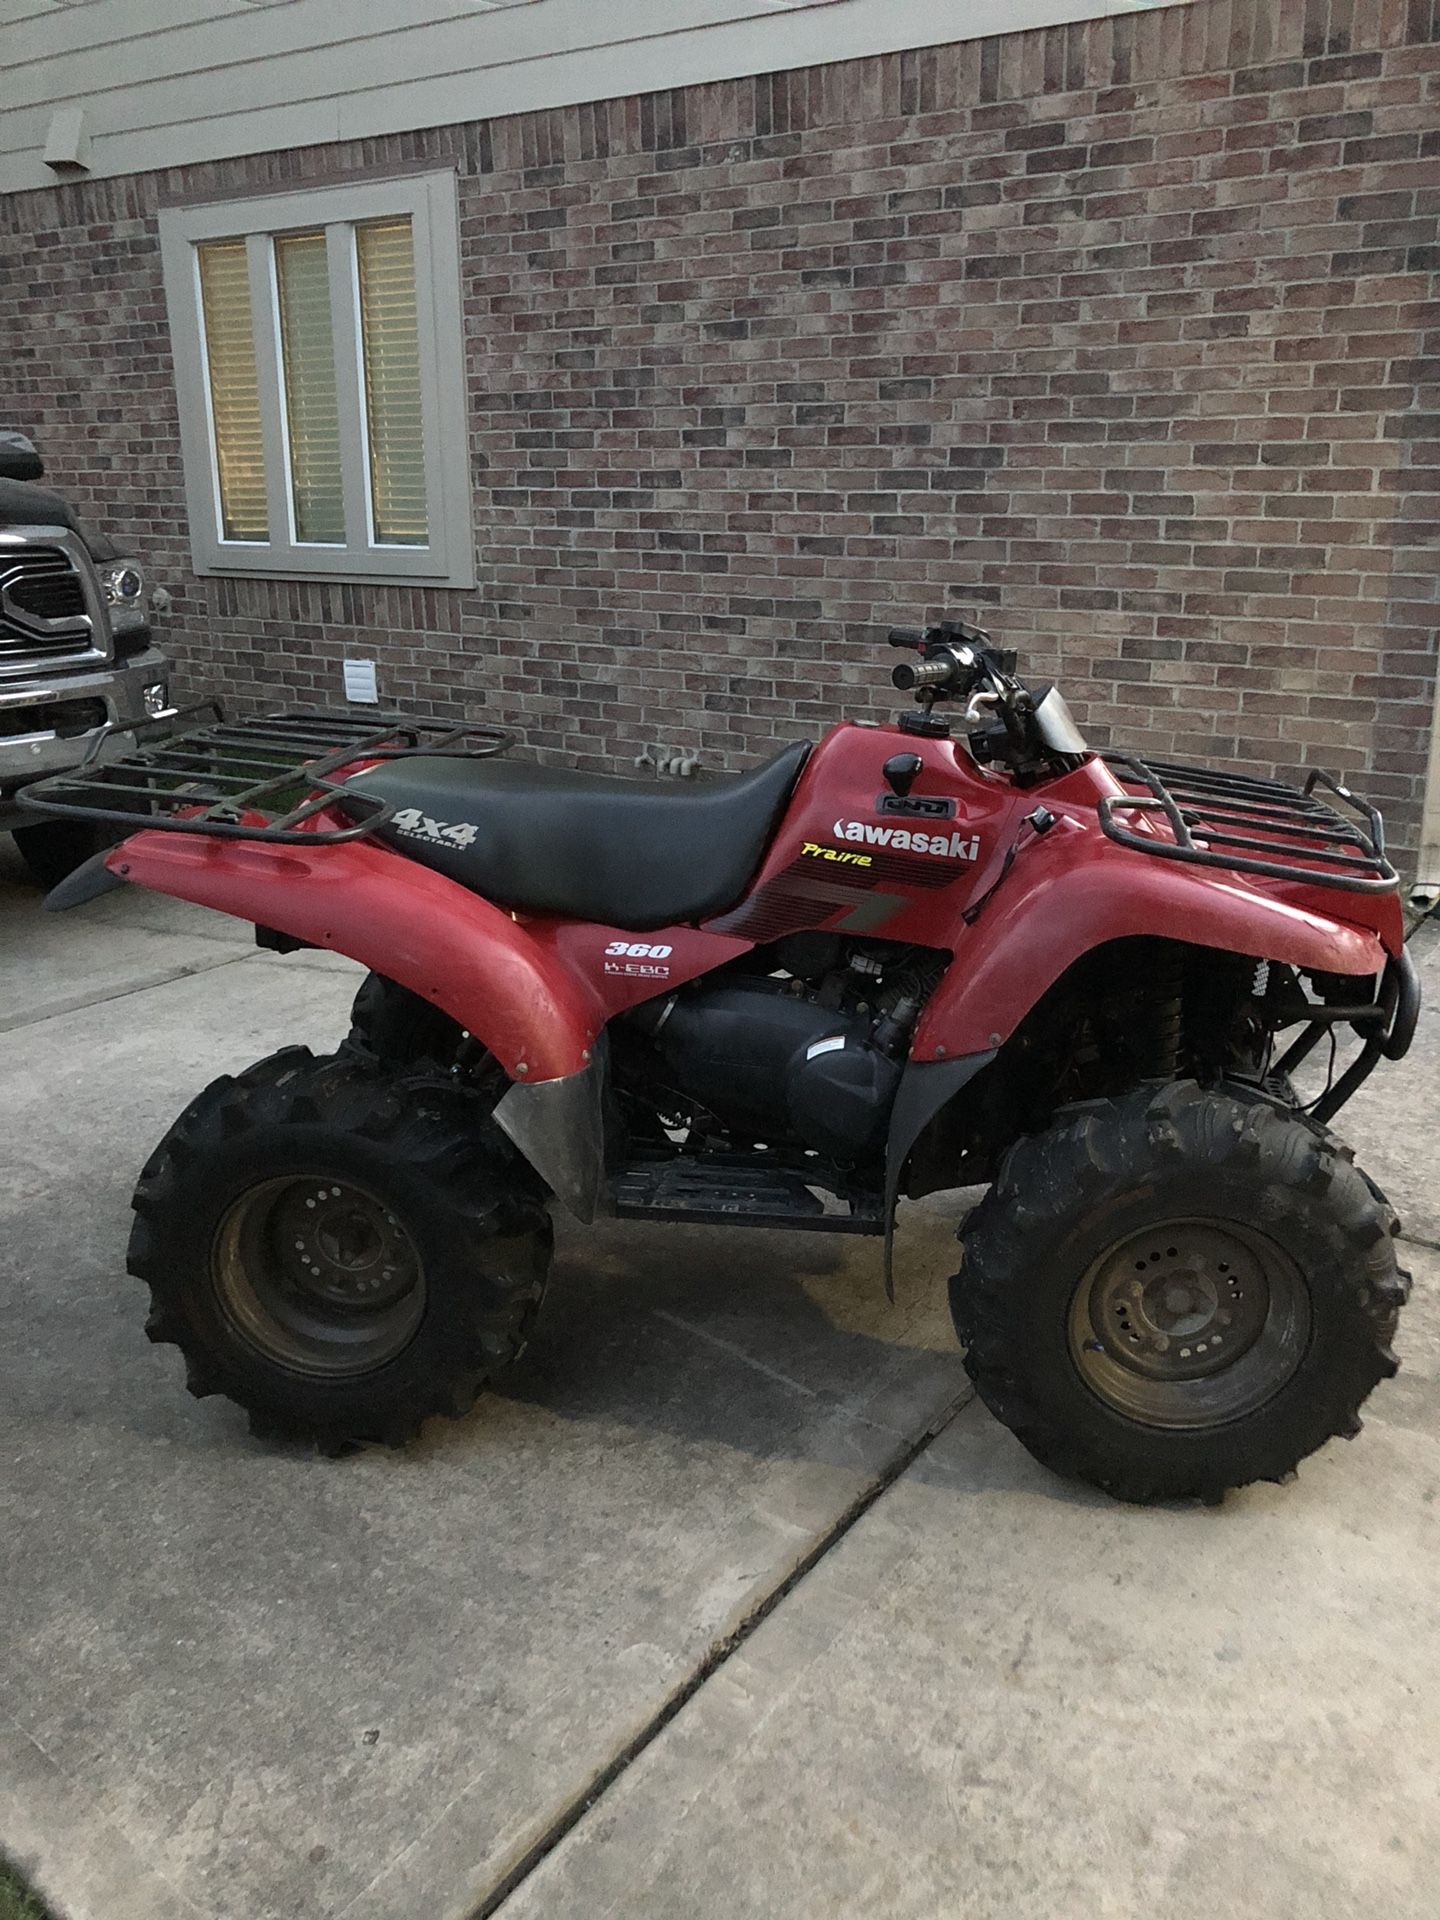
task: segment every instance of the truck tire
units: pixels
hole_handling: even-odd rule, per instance
[[[1358,1409],[1377,1382],[1397,1371],[1390,1343],[1409,1287],[1392,1245],[1398,1222],[1384,1197],[1325,1130],[1253,1090],[1178,1082],[1062,1113],[1047,1133],[1019,1141],[1006,1153],[994,1186],[961,1227],[962,1265],[951,1283],[951,1306],[969,1374],[986,1405],[1044,1465],[1136,1503],[1196,1497],[1212,1502],[1250,1481],[1281,1481],[1329,1438],[1359,1432]]]
[[[400,1079],[348,1055],[315,1058],[293,1047],[207,1088],[177,1120],[139,1176],[128,1265],[152,1290],[149,1338],[181,1348],[194,1395],[223,1394],[247,1410],[255,1433],[310,1441],[333,1453],[358,1443],[404,1444],[431,1414],[462,1416],[484,1386],[522,1353],[542,1298],[551,1252],[551,1223],[531,1175],[488,1118],[484,1102],[439,1078]]]
[[[78,819],[52,818],[13,829],[13,839],[33,879],[48,892],[108,843],[109,839],[95,824]]]

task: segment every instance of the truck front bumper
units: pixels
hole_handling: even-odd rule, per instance
[[[150,648],[108,668],[75,673],[49,680],[42,686],[6,687],[0,682],[0,832],[36,820],[14,804],[14,793],[29,781],[79,765],[103,728],[116,727],[103,751],[123,752],[135,743],[122,729],[146,720],[164,719],[175,711],[169,695],[170,661],[156,649]]]

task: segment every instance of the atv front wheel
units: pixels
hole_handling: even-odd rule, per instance
[[[311,1439],[330,1451],[352,1442],[404,1443],[431,1414],[460,1415],[469,1410],[482,1386],[522,1352],[542,1296],[550,1258],[551,1223],[529,1173],[489,1120],[484,1102],[440,1079],[397,1080],[350,1057],[316,1059],[297,1047],[210,1085],[181,1116],[143,1170],[135,1196],[129,1267],[153,1292],[149,1337],[181,1348],[192,1393],[222,1393],[248,1410],[256,1433]]]
[[[1246,1088],[1212,1091],[1184,1081],[1073,1111],[1048,1132],[1011,1147],[993,1188],[962,1227],[963,1265],[951,1284],[952,1310],[970,1374],[986,1404],[1045,1465],[1132,1501],[1219,1496],[1254,1480],[1281,1480],[1327,1439],[1359,1431],[1358,1409],[1377,1382],[1397,1370],[1390,1344],[1409,1284],[1393,1253],[1394,1214],[1325,1130]]]

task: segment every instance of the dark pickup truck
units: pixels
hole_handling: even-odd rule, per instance
[[[82,822],[26,814],[15,795],[31,780],[73,767],[103,738],[104,749],[128,744],[125,728],[172,714],[169,661],[153,645],[144,576],[137,562],[79,522],[61,497],[32,483],[43,477],[42,463],[29,441],[14,431],[0,431],[0,831],[10,831],[35,878],[51,886],[96,849],[95,829]]]

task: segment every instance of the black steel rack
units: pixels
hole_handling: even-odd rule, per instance
[[[1303,790],[1280,781],[1169,762],[1146,761],[1125,752],[1106,752],[1103,759],[1123,784],[1140,791],[1102,798],[1098,808],[1101,827],[1114,842],[1152,856],[1352,892],[1379,893],[1395,889],[1398,877],[1385,855],[1383,822],[1378,812],[1321,771],[1310,772]],[[1318,796],[1321,790],[1337,798],[1352,818]]]
[[[395,807],[334,776],[355,765],[435,753],[478,758],[501,753],[514,743],[514,734],[497,727],[449,726],[388,712],[362,718],[343,711],[288,711],[253,719],[228,720],[220,704],[212,700],[154,722],[103,730],[79,767],[35,781],[16,795],[20,804],[38,813],[91,820],[136,830],[146,828],[225,838],[311,845],[351,841],[373,833],[394,815]],[[316,819],[342,799],[349,822],[341,826]],[[176,733],[176,725],[204,715],[210,723]],[[118,752],[112,750],[128,736],[136,744]],[[159,734],[152,745],[143,744],[144,736]]]

